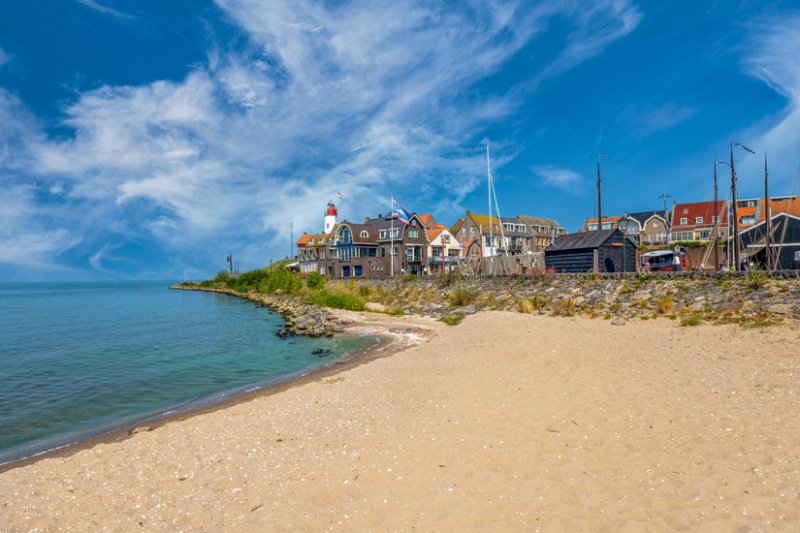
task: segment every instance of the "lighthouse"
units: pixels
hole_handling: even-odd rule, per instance
[[[327,205],[327,209],[324,221],[324,233],[327,235],[331,234],[337,222],[337,211],[335,206],[333,202],[329,200]]]

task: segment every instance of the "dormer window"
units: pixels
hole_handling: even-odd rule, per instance
[[[680,218],[680,224],[682,225],[686,225],[688,223],[688,219],[684,217],[682,218]]]
[[[363,230],[360,232],[360,236],[363,238],[368,238],[369,236],[368,232]]]
[[[695,224],[703,224],[703,217],[696,217],[695,222]]]

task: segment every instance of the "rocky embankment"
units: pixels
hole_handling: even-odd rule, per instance
[[[283,317],[285,324],[283,328],[277,332],[277,336],[282,337],[301,335],[312,337],[330,337],[335,333],[343,331],[342,326],[338,318],[327,310],[307,303],[300,299],[291,296],[263,294],[253,291],[243,293],[228,289],[205,287],[197,285],[175,285],[169,288],[176,290],[186,290],[221,293],[245,299],[253,302],[258,306],[266,308],[278,313]]]
[[[796,276],[770,276],[764,273],[755,272],[744,274],[698,274],[672,275],[654,274],[607,277],[587,275],[548,275],[535,277],[445,278],[430,277],[413,280],[359,280],[358,287],[369,287],[366,298],[409,313],[436,316],[454,313],[471,314],[482,309],[494,309],[567,316],[579,314],[610,319],[646,319],[662,316],[673,318],[694,317],[707,322],[730,322],[754,320],[800,320],[800,279]]]

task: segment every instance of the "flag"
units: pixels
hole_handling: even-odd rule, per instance
[[[462,250],[465,249],[465,246],[463,242],[459,240],[460,241],[457,241],[459,245],[459,246]]]
[[[339,200],[343,200],[343,196],[340,191],[339,193],[337,190],[336,195],[336,196]]]
[[[400,204],[392,197],[392,214],[393,218],[396,218],[404,224],[408,225],[411,217],[411,214]]]

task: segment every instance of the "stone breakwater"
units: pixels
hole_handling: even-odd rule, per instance
[[[277,334],[280,338],[295,335],[302,335],[310,337],[329,337],[343,331],[340,320],[327,310],[307,303],[298,298],[286,295],[261,294],[254,291],[243,293],[229,289],[206,287],[195,285],[188,286],[182,285],[173,285],[170,289],[221,293],[248,300],[253,302],[257,305],[267,308],[281,315],[285,321],[285,325]]]
[[[677,318],[693,316],[709,322],[748,320],[800,320],[800,277],[787,275],[773,276],[758,272],[730,274],[652,274],[604,276],[578,275],[548,275],[533,277],[438,278],[434,276],[412,280],[387,279],[359,280],[357,284],[368,300],[381,302],[384,306],[401,309],[407,313],[438,316],[454,313],[472,314],[482,309],[492,309],[555,315],[584,315],[613,319],[646,319],[662,316]]]

